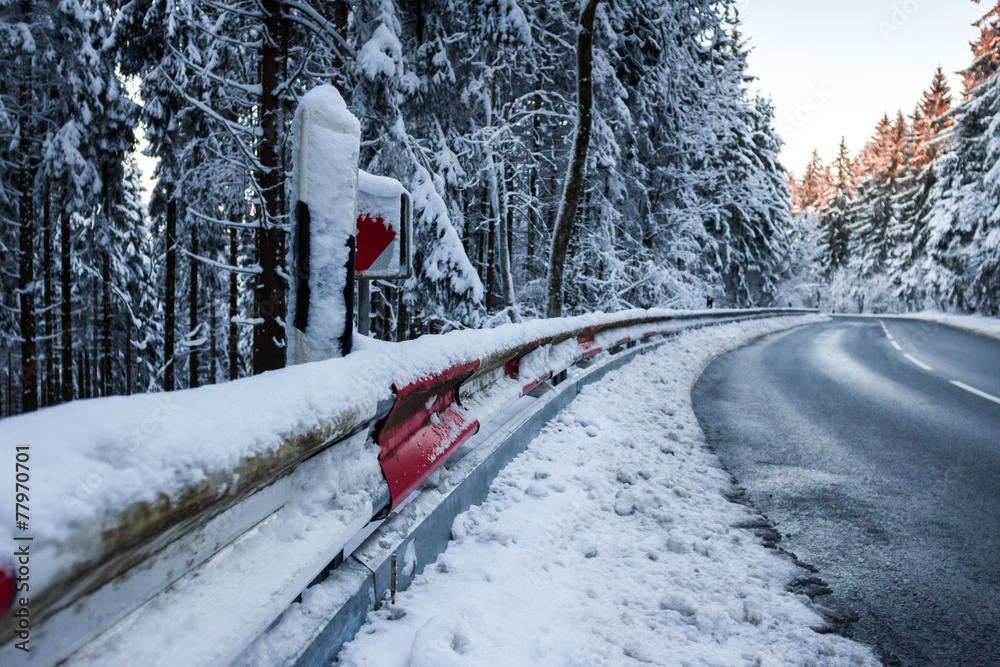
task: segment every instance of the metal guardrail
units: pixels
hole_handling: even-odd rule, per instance
[[[334,406],[315,424],[288,435],[278,447],[240,461],[231,469],[214,473],[176,494],[133,506],[94,525],[80,526],[63,548],[85,543],[87,556],[42,591],[32,591],[33,649],[27,658],[12,648],[12,640],[0,647],[2,664],[55,664],[100,640],[103,634],[151,600],[174,594],[177,582],[205,565],[210,559],[280,509],[292,491],[284,483],[292,472],[311,458],[348,439],[369,438],[379,446],[379,460],[385,479],[384,488],[374,494],[370,503],[358,509],[352,527],[387,514],[428,478],[461,444],[510,405],[545,381],[557,382],[569,368],[604,351],[616,352],[654,337],[703,326],[740,320],[817,312],[791,309],[757,309],[680,313],[633,311],[617,316],[589,317],[585,326],[577,319],[547,321],[546,336],[510,345],[485,344],[477,356],[415,381],[392,385],[391,399],[345,410]],[[276,599],[269,617],[247,625],[253,632],[222,653],[225,662],[234,658],[285,609],[309,581],[328,570],[339,554],[333,552],[300,566],[288,589]],[[0,621],[0,637],[11,638],[16,620],[8,616]],[[329,543],[339,550],[352,534]],[[209,656],[205,664],[218,664],[221,658]],[[129,631],[119,627],[116,640]],[[440,337],[441,345],[448,345],[449,336]]]

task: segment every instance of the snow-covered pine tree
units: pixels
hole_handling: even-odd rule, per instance
[[[380,288],[383,313],[396,301],[397,339],[459,327],[478,326],[482,323],[483,286],[469,261],[441,192],[449,190],[446,181],[430,172],[435,166],[434,152],[409,135],[411,126],[431,132],[430,144],[440,146],[438,155],[450,153],[441,128],[452,126],[444,111],[456,109],[451,64],[447,59],[445,43],[448,28],[443,22],[462,19],[463,15],[456,7],[456,13],[439,13],[428,3],[409,8],[415,13],[414,32],[406,38],[412,49],[403,49],[401,24],[394,3],[388,0],[371,0],[356,7],[355,26],[360,47],[353,65],[352,111],[362,120],[363,167],[374,173],[397,178],[410,190],[414,207],[414,275],[404,283],[400,300],[387,298],[389,289]],[[435,53],[429,67],[404,60],[403,53]],[[452,184],[461,168],[450,161]],[[388,321],[381,325],[386,334],[390,328]],[[408,120],[404,120],[402,110],[407,110]]]
[[[850,202],[856,194],[853,164],[843,136],[838,148],[838,153],[832,166],[833,186],[832,198],[827,202],[827,206],[821,215],[822,241],[821,262],[828,275],[846,265],[849,255],[850,220],[849,216]]]
[[[966,84],[966,100],[953,112],[956,120],[945,149],[935,165],[935,180],[925,211],[927,257],[924,262],[928,296],[941,308],[955,308],[961,311],[983,308],[989,312],[996,308],[996,256],[1000,241],[996,220],[997,196],[995,159],[1000,155],[996,148],[998,106],[997,87],[998,36],[1000,32],[1000,2],[980,20],[981,37],[973,46],[973,64],[963,73]]]

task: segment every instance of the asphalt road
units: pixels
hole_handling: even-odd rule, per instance
[[[887,665],[1000,666],[1000,342],[929,323],[891,319],[836,318],[830,321],[777,334],[721,358],[708,367],[693,390],[694,408],[709,441],[755,505],[782,535],[781,546],[817,568],[834,593],[822,601],[859,616],[851,631],[852,637],[875,646]]]

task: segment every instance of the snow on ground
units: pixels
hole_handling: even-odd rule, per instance
[[[687,332],[586,388],[494,482],[487,500],[455,519],[450,547],[396,601],[371,614],[356,638],[341,652],[341,664],[350,666],[415,667],[554,665],[825,665],[878,664],[868,648],[836,635],[815,632],[824,622],[808,597],[786,592],[786,584],[803,573],[790,560],[764,548],[752,532],[737,526],[754,520],[752,511],[723,497],[732,482],[708,449],[690,404],[690,389],[702,369],[713,358],[767,333],[818,320],[811,317],[750,322]]]
[[[917,319],[934,322],[1000,340],[1000,318],[980,315],[963,315],[944,313],[933,311],[926,311],[918,313],[910,314],[901,317],[912,319]]]

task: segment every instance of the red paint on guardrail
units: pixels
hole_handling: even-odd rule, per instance
[[[480,424],[457,401],[457,387],[480,366],[479,360],[451,368],[436,376],[396,389],[397,399],[377,437],[380,448],[380,462],[389,487],[393,509],[424,481],[453,451],[478,430]]]
[[[544,345],[551,343],[553,337],[547,337],[531,342],[525,346],[519,356],[506,362],[505,367],[505,374],[512,379],[516,381],[520,381],[520,364],[523,357],[533,351]],[[526,395],[542,383],[551,378],[553,374],[551,369],[547,374],[540,378],[535,379],[522,386],[522,395]]]
[[[0,564],[0,617],[6,614],[13,604],[15,596],[15,577],[13,569],[5,564]]]
[[[601,347],[597,345],[595,341],[596,327],[587,327],[578,335],[577,339],[578,343],[583,350],[583,359],[589,358],[597,354],[602,351]]]
[[[553,375],[552,371],[549,371],[545,376],[534,381],[530,382],[522,387],[522,395],[526,395],[538,386],[552,377]]]

